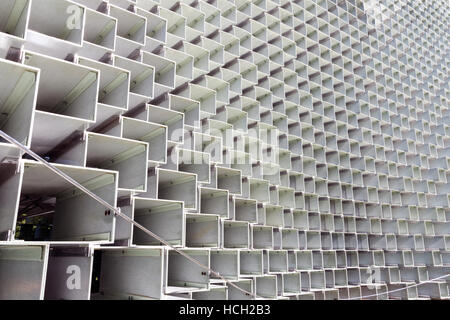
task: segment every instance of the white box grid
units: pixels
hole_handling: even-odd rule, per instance
[[[449,39],[450,5],[442,0],[30,0],[3,0],[0,4],[0,129],[173,246],[169,247],[126,222],[0,137],[0,299],[432,299],[450,299],[450,230],[450,78]],[[180,255],[178,249],[224,276],[228,281],[215,277]]]

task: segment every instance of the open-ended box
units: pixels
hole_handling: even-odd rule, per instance
[[[75,2],[67,0],[36,0],[31,2],[30,18],[26,35],[27,41],[24,48],[61,59],[65,59],[68,55],[76,53],[83,46],[83,36],[85,28],[86,12],[85,7],[80,5]]]
[[[50,162],[57,162],[69,164],[79,164],[83,160],[75,158],[83,154],[82,150],[74,156],[74,159],[66,159],[61,161],[57,158],[75,143],[82,139],[84,130],[85,130],[90,122],[89,121],[73,117],[42,111],[34,111],[34,118],[31,143],[32,150],[42,157],[46,158]],[[52,136],[48,135],[48,128],[52,128]]]
[[[173,89],[175,85],[175,78],[176,64],[175,62],[152,53],[146,52],[144,50],[143,57],[143,63],[147,64],[154,67],[155,71],[155,88],[154,97],[158,97],[163,94]]]
[[[299,249],[299,243],[298,230],[296,229],[284,228],[282,229],[281,230],[281,237],[282,237],[281,241],[282,245],[282,249],[295,249],[293,250]]]
[[[242,279],[238,280],[234,280],[230,281],[232,283],[236,286],[243,290],[240,290],[229,284],[227,284],[228,292],[228,299],[231,300],[251,300],[253,296],[251,296],[254,292],[253,280],[251,279]],[[245,292],[241,291],[244,290]],[[244,293],[247,292],[249,293]]]
[[[266,225],[276,227],[283,227],[284,225],[284,218],[283,207],[274,205],[265,205],[264,207],[265,211]]]
[[[103,247],[95,248],[94,255],[92,281],[92,290],[91,299],[138,300],[161,299],[162,295],[165,275],[164,268],[165,251],[163,248],[142,246],[137,248],[123,247]]]
[[[258,218],[257,203],[255,200],[236,198],[235,197],[234,202],[235,203],[234,210],[235,220],[240,221],[246,221],[251,223],[255,223],[258,222]]]
[[[0,300],[8,299],[15,300],[42,300],[44,297],[45,284],[46,278],[49,247],[43,244],[5,244],[0,245],[0,281],[2,285],[0,287]]]
[[[239,258],[240,274],[241,276],[256,275],[261,275],[264,273],[263,262],[263,250],[239,250]]]
[[[157,176],[157,194],[159,199],[183,201],[185,209],[197,209],[197,175],[195,174],[162,169],[158,169],[155,173]]]
[[[83,164],[89,167],[99,168],[107,170],[114,170],[119,172],[119,188],[129,190],[145,192],[147,185],[148,147],[148,143],[135,140],[114,137],[106,135],[87,132],[85,139],[60,156],[59,161],[63,162],[66,159],[76,159],[76,162]]]
[[[183,172],[193,173],[197,175],[197,181],[199,182],[210,183],[210,154],[208,153],[201,152],[178,148],[178,171]]]
[[[36,68],[26,66],[6,60],[0,59],[0,114],[0,129],[24,145],[29,147],[31,142],[31,135],[40,77],[40,71]],[[0,137],[0,141],[4,140]]]
[[[86,9],[85,28],[83,38],[83,48],[78,53],[82,56],[98,61],[102,59],[105,56],[115,51],[116,47],[117,23],[117,19],[107,14],[107,12],[100,12],[98,9],[99,5],[94,7],[94,9],[88,7]],[[83,5],[92,5],[95,3],[91,2]]]
[[[145,41],[147,26],[147,19],[133,12],[124,9],[114,5],[110,5],[109,11],[109,15],[117,19],[117,36],[134,42],[139,45],[143,46],[145,45]]]
[[[223,240],[222,244],[223,248],[250,248],[250,227],[248,222],[234,221],[228,221],[222,220],[222,229],[221,227],[222,232]]]
[[[134,197],[133,200],[134,220],[170,244],[176,246],[185,246],[185,217],[183,209],[183,202],[179,201],[150,199]],[[163,245],[160,241],[143,232],[143,231],[138,228],[134,227],[133,238],[133,244],[138,245]]]
[[[228,300],[228,289],[226,286],[218,285],[211,285],[209,291],[199,291],[193,292],[191,293],[192,297],[192,300]]]
[[[222,218],[229,218],[229,194],[228,190],[213,189],[209,188],[205,188],[199,187],[199,212],[205,214],[214,214],[218,215]]]
[[[284,295],[299,294],[301,291],[300,273],[296,272],[292,272],[294,273],[283,273],[281,274],[283,283],[283,289],[282,294]]]
[[[40,69],[40,78],[36,106],[37,110],[78,118],[92,122],[96,121],[96,110],[98,98],[99,84],[99,71],[95,69],[42,55],[32,52],[24,51],[24,64],[28,66]],[[70,73],[70,77],[66,76]]]
[[[273,249],[274,246],[273,227],[265,226],[261,226],[251,225],[252,239],[252,247],[255,249]]]
[[[218,248],[220,243],[219,239],[220,235],[219,231],[220,229],[220,219],[218,215],[196,214],[192,214],[188,213],[186,216],[186,247],[205,247]]]
[[[230,194],[237,195],[241,195],[242,189],[242,175],[240,170],[220,167],[216,167],[217,171],[216,173],[217,183],[217,188],[224,189],[228,190]]]
[[[239,250],[227,250],[221,249],[223,250],[211,250],[210,253],[211,264],[211,268],[222,276],[229,280],[239,280],[240,270]],[[213,275],[211,275],[212,278],[217,278]]]
[[[250,198],[255,199],[261,202],[269,202],[270,197],[269,188],[269,184],[266,180],[254,179],[249,179],[250,185]]]
[[[259,299],[273,299],[277,297],[277,276],[275,275],[262,275],[260,276],[253,276],[250,278],[254,281],[255,291],[254,290],[255,294]]]
[[[18,208],[15,238],[19,240],[36,241],[57,241],[61,242],[80,241],[93,241],[101,243],[113,242],[114,237],[115,217],[106,207],[82,192],[64,179],[60,177],[41,164],[30,160],[22,160],[20,164],[22,172],[11,179],[22,179],[18,192],[21,196],[10,201],[18,201]],[[116,206],[118,179],[117,172],[95,169],[75,167],[55,164],[57,168],[101,198],[112,206]]]
[[[146,120],[150,122],[156,123],[167,126],[168,130],[168,142],[177,143],[183,143],[184,135],[184,114],[180,112],[152,105],[148,105],[147,108],[148,116]]]
[[[21,48],[25,42],[26,32],[28,28],[31,5],[31,0],[20,1],[10,0],[6,0],[1,2],[0,9],[2,13],[0,17],[0,59],[9,58],[11,51],[9,50],[17,50]],[[14,61],[18,61],[18,59],[14,59]]]
[[[288,264],[287,251],[285,250],[268,250],[269,267],[268,268],[269,273],[286,272],[288,271]]]
[[[45,289],[44,300],[89,300],[91,295],[91,282],[94,256],[92,246],[89,244],[68,245],[62,244],[60,245],[52,244],[49,253]]]
[[[149,42],[151,42],[148,38],[154,39],[156,43],[165,43],[167,40],[167,20],[163,18],[156,14],[151,12],[151,9],[154,8],[154,3],[145,1],[146,0],[142,1],[138,0],[137,3],[137,13],[147,19],[147,28],[146,33],[147,37],[146,42],[146,49],[148,48]],[[152,51],[151,49],[147,51]]]
[[[148,143],[148,160],[154,162],[163,164],[167,162],[167,144],[168,130],[167,126],[126,117],[121,117],[122,127],[122,138],[140,141]]]
[[[98,102],[102,104],[119,108],[124,110],[128,110],[129,98],[128,93],[130,90],[130,73],[128,70],[82,57],[78,57],[78,64],[94,69],[100,70],[99,81],[99,85]]]
[[[154,97],[154,78],[155,76],[154,67],[140,62],[118,56],[114,56],[114,66],[130,71],[130,92],[134,93],[146,98],[151,99]]]
[[[205,270],[174,250],[169,250],[167,253],[167,278],[165,290],[166,294],[173,292],[182,292],[186,290],[194,291],[199,290],[209,289],[210,285],[210,277]],[[203,265],[210,268],[210,253],[209,249],[181,249],[184,253],[195,259]]]
[[[17,162],[21,154],[20,149],[12,145],[4,143],[0,143],[0,201],[3,204],[0,207],[0,241],[7,240],[12,237],[16,222],[16,214],[20,197],[20,191],[22,180],[22,173],[16,171],[18,167]]]

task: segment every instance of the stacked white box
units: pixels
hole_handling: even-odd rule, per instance
[[[447,1],[367,0],[93,0],[4,0],[0,6],[0,129],[51,163],[129,217],[169,243],[170,247],[126,222],[27,155],[0,138],[0,285],[0,298],[29,299],[359,299],[449,299],[450,258],[450,112],[448,18],[450,8]],[[223,276],[225,280],[180,255],[179,250]],[[28,281],[36,290],[25,292],[21,281]]]

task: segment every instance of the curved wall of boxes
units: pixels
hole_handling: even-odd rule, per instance
[[[166,246],[123,220],[5,140],[0,141],[0,299],[253,299],[221,279],[215,278],[177,252],[181,250],[245,290],[263,299],[377,299],[448,299],[450,278],[442,278],[450,272],[450,142],[449,33],[450,7],[448,1],[366,0],[1,0],[0,5],[0,129],[176,248]]]

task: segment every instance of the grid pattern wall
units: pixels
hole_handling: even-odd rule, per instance
[[[15,146],[0,138],[0,299],[362,299],[449,299],[450,267],[450,93],[449,1],[442,0],[45,0],[1,0],[0,5],[0,129],[171,245],[164,244],[128,223]],[[180,250],[228,280],[213,275],[180,254]]]

